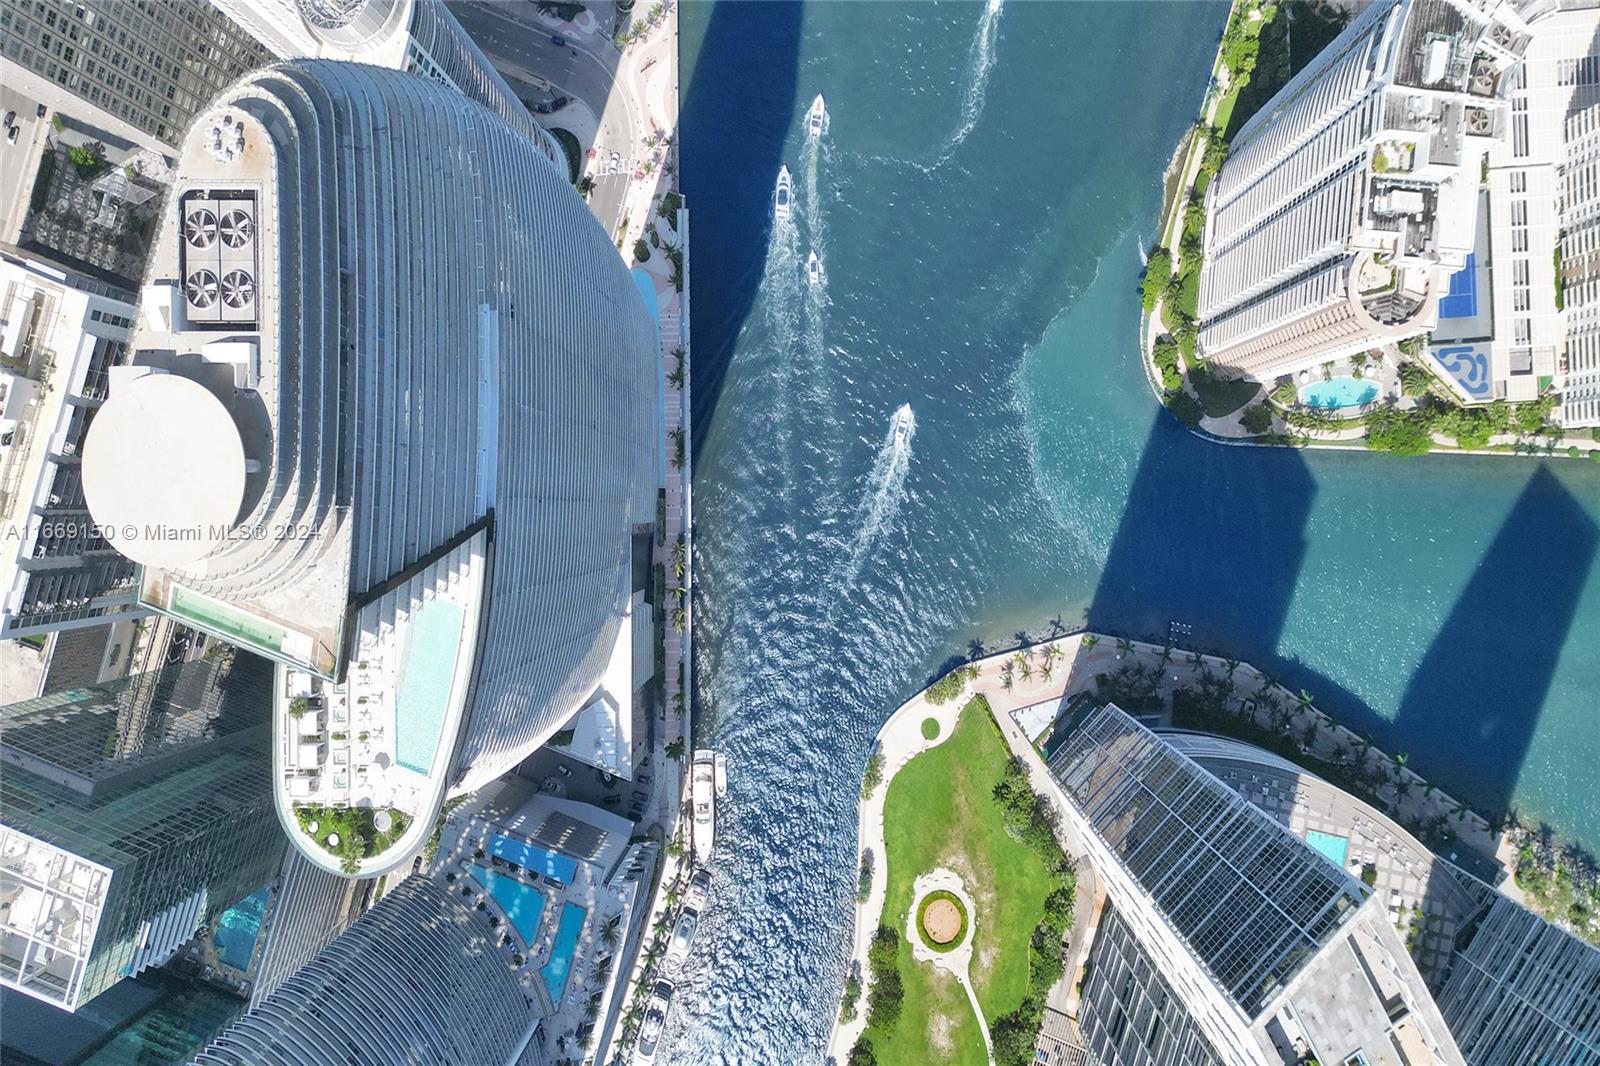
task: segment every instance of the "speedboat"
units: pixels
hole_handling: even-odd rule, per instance
[[[910,404],[905,404],[898,409],[894,416],[892,430],[892,443],[897,447],[904,445],[908,440],[914,421],[914,416]]]
[[[727,791],[726,765],[724,753],[716,752],[714,759],[714,776],[715,794],[719,799],[725,796]]]
[[[786,166],[781,166],[773,194],[773,205],[774,219],[779,222],[787,221],[791,218],[792,206],[792,179]]]
[[[821,261],[814,249],[810,254],[806,266],[809,283],[813,286],[821,286],[825,277]]]
[[[698,911],[685,907],[680,913],[673,930],[665,956],[665,960],[668,965],[675,965],[683,961],[688,955],[698,929]]]
[[[714,841],[715,820],[714,797],[714,769],[715,753],[710,750],[696,751],[692,765],[691,784],[693,843],[694,856],[698,862],[703,863],[709,861]]]
[[[635,1050],[634,1061],[639,1066],[648,1066],[655,1061],[674,986],[665,981],[658,981],[653,987],[641,1025]]]
[[[808,139],[813,142],[819,141],[827,129],[828,118],[823,95],[819,93],[812,103],[806,117],[806,126]]]

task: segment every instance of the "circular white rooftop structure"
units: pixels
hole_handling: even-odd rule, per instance
[[[95,417],[84,444],[82,477],[85,496],[94,520],[117,550],[138,563],[169,568],[195,561],[215,547],[233,525],[241,508],[246,476],[246,461],[239,431],[222,401],[197,382],[173,374],[155,373],[118,383]]]

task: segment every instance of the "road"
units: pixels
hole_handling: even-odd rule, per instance
[[[503,76],[524,81],[542,79],[551,83],[553,91],[580,99],[599,118],[599,129],[592,146],[599,159],[614,151],[620,155],[619,178],[598,177],[590,208],[609,232],[614,232],[620,220],[628,176],[636,164],[642,135],[626,92],[613,91],[622,53],[605,37],[580,33],[561,34],[567,44],[555,45],[556,30],[540,20],[533,3],[509,10],[505,4],[472,0],[454,0],[447,6]]]

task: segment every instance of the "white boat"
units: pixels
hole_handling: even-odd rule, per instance
[[[773,207],[774,219],[779,222],[787,221],[791,218],[792,208],[792,179],[786,166],[781,166],[773,194]]]
[[[693,943],[698,927],[698,911],[685,907],[680,913],[673,929],[665,956],[665,960],[668,965],[677,965],[687,958]]]
[[[691,878],[684,895],[684,906],[697,912],[703,912],[708,902],[711,877],[709,870],[702,869],[697,871]]]
[[[819,141],[827,129],[829,117],[826,109],[823,95],[819,93],[812,103],[806,117],[806,126],[808,139],[813,142]]]
[[[714,774],[715,794],[719,799],[725,796],[727,791],[726,768],[725,756],[719,752],[714,756]]]
[[[825,276],[820,258],[814,250],[809,255],[806,267],[809,281],[812,286],[819,286],[823,283]]]
[[[694,856],[698,862],[704,863],[709,860],[714,842],[715,820],[714,797],[715,753],[710,750],[696,751],[692,765],[691,784],[693,844]]]
[[[913,423],[914,417],[911,405],[907,404],[901,406],[894,415],[892,429],[892,443],[897,448],[904,445],[908,439]]]
[[[639,1066],[650,1066],[655,1060],[674,988],[668,981],[657,981],[653,988],[640,1029],[633,1060]]]

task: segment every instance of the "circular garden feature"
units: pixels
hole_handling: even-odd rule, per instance
[[[940,723],[936,718],[930,717],[921,722],[921,733],[924,739],[931,741],[938,738],[940,734]]]
[[[923,943],[932,950],[942,952],[952,951],[965,941],[968,925],[968,918],[964,904],[953,892],[938,890],[925,895],[918,906],[916,927]]]

